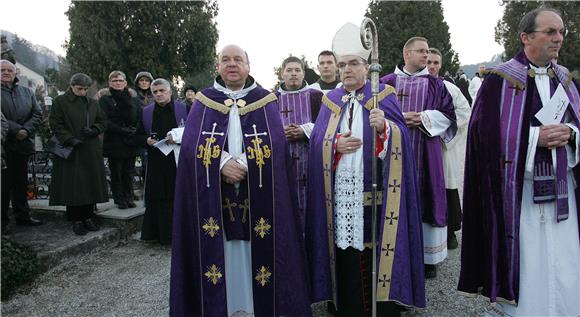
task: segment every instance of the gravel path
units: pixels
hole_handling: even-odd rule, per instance
[[[168,316],[168,311],[170,252],[169,248],[134,240],[129,240],[115,248],[96,250],[89,254],[68,259],[41,276],[30,286],[24,289],[7,301],[2,303],[2,316],[96,316]],[[428,308],[421,310],[406,312],[403,316],[477,316],[484,310],[486,305],[483,299],[468,298],[457,295],[455,290],[458,278],[460,250],[450,250],[448,259],[440,265],[437,278],[427,281]],[[325,305],[314,305],[314,316],[326,317]]]

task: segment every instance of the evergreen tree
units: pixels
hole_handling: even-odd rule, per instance
[[[70,23],[70,41],[66,43],[67,59],[74,72],[80,71],[86,73],[98,82],[105,83],[110,72],[116,69],[121,70],[127,74],[129,81],[140,70],[145,69],[151,72],[154,76],[169,79],[179,76],[183,78],[198,78],[199,82],[192,83],[202,87],[211,82],[216,53],[215,48],[218,37],[215,19],[218,10],[217,3],[212,0],[202,1],[80,1],[72,1],[67,13]]]
[[[382,67],[382,74],[392,73],[397,64],[403,64],[403,46],[408,39],[414,36],[421,36],[428,39],[429,47],[439,48],[443,55],[443,65],[440,73],[447,71],[454,75],[460,67],[457,53],[451,48],[449,28],[443,17],[443,10],[440,0],[434,1],[392,1],[370,0],[366,15],[376,23],[379,41],[379,62]]]
[[[559,10],[561,12],[565,26],[568,30],[568,35],[565,39],[558,59],[558,63],[567,67],[571,70],[580,70],[580,2],[574,1],[504,1],[505,9],[502,19],[498,21],[495,31],[495,38],[497,43],[504,46],[505,51],[504,56],[504,61],[512,58],[522,47],[520,41],[518,28],[521,18],[528,12],[543,5]]]

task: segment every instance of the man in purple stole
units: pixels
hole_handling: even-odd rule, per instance
[[[298,191],[300,218],[301,229],[304,227],[304,216],[306,200],[306,196],[308,153],[309,145],[308,141],[318,113],[323,94],[321,91],[309,88],[304,80],[304,66],[301,60],[291,55],[282,62],[282,82],[277,93],[279,110],[287,141],[288,141],[291,155],[294,162],[294,167],[296,174],[296,183],[298,187]]]
[[[427,39],[420,37],[412,37],[405,44],[403,48],[404,67],[397,66],[394,73],[381,77],[381,82],[395,87],[397,94],[406,123],[410,130],[416,166],[416,172],[420,191],[423,228],[425,272],[426,278],[434,278],[436,274],[436,264],[441,262],[447,257],[447,205],[443,156],[442,141],[447,143],[454,137],[457,129],[455,113],[452,98],[445,87],[442,79],[431,76],[426,66],[429,50]]]
[[[425,296],[420,211],[418,203],[419,199],[409,134],[395,96],[394,89],[386,85],[379,85],[378,108],[374,110],[371,84],[367,80],[369,51],[362,47],[359,36],[359,28],[350,22],[339,30],[333,41],[333,48],[338,58],[342,87],[333,90],[323,97],[323,102],[310,139],[309,177],[306,222],[306,242],[309,261],[312,296],[312,302],[331,301],[337,307],[336,316],[371,316],[371,280],[372,245],[371,241],[372,185],[372,156],[377,154],[378,188],[376,196],[378,214],[377,255],[377,298],[378,316],[398,316],[402,306],[425,307]],[[372,149],[372,138],[377,138],[377,149]],[[377,131],[377,135],[373,135],[373,126]]]
[[[190,111],[182,141],[177,177],[174,216],[170,300],[170,316],[311,316],[304,246],[299,224],[297,200],[290,155],[279,113],[276,96],[259,87],[249,73],[249,62],[246,52],[236,45],[228,45],[218,55],[218,76],[213,86],[198,93]]]
[[[488,315],[515,316],[580,316],[580,250],[578,212],[578,184],[580,180],[578,135],[580,111],[580,99],[577,85],[567,69],[554,63],[563,42],[566,31],[560,13],[550,8],[541,7],[526,14],[520,22],[519,29],[523,49],[512,59],[487,71],[475,103],[469,127],[466,160],[461,271],[458,289],[466,293],[484,295],[494,304]]]

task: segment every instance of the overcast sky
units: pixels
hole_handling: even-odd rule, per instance
[[[366,0],[218,0],[219,12],[217,19],[219,35],[217,50],[221,49],[224,45],[234,43],[243,47],[249,53],[251,64],[251,74],[266,88],[273,87],[276,81],[273,69],[289,54],[299,56],[303,55],[315,66],[317,56],[320,51],[331,48],[331,42],[335,32],[345,23],[349,21],[359,25],[363,18],[368,4]],[[459,53],[460,64],[471,64],[490,60],[493,55],[502,52],[502,47],[494,41],[494,27],[502,15],[503,9],[498,0],[443,0],[444,15],[450,29],[452,48]],[[42,45],[64,56],[63,44],[68,37],[68,20],[64,13],[68,7],[70,0],[49,1],[45,0],[13,0],[1,2],[0,29],[11,31],[33,43]]]

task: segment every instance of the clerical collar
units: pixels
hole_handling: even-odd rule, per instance
[[[302,85],[299,89],[295,90],[287,90],[286,85],[284,82],[282,82],[278,90],[281,94],[290,94],[299,93],[309,89],[307,83],[304,79]]]
[[[394,72],[397,76],[412,77],[421,76],[425,75],[429,75],[429,73],[427,67],[426,67],[421,70],[414,73],[410,73],[406,71],[405,71],[404,67],[402,67],[398,65],[398,67],[397,65]]]
[[[248,77],[245,84],[243,89],[234,91],[226,87],[221,76],[218,76],[214,82],[214,88],[219,91],[225,94],[232,99],[238,99],[243,97],[249,93],[249,92],[257,87],[257,85],[253,77],[249,76]]]
[[[326,90],[330,90],[335,89],[340,82],[340,81],[338,78],[331,82],[326,82],[321,79],[323,78],[319,78],[317,81],[321,89]]]

